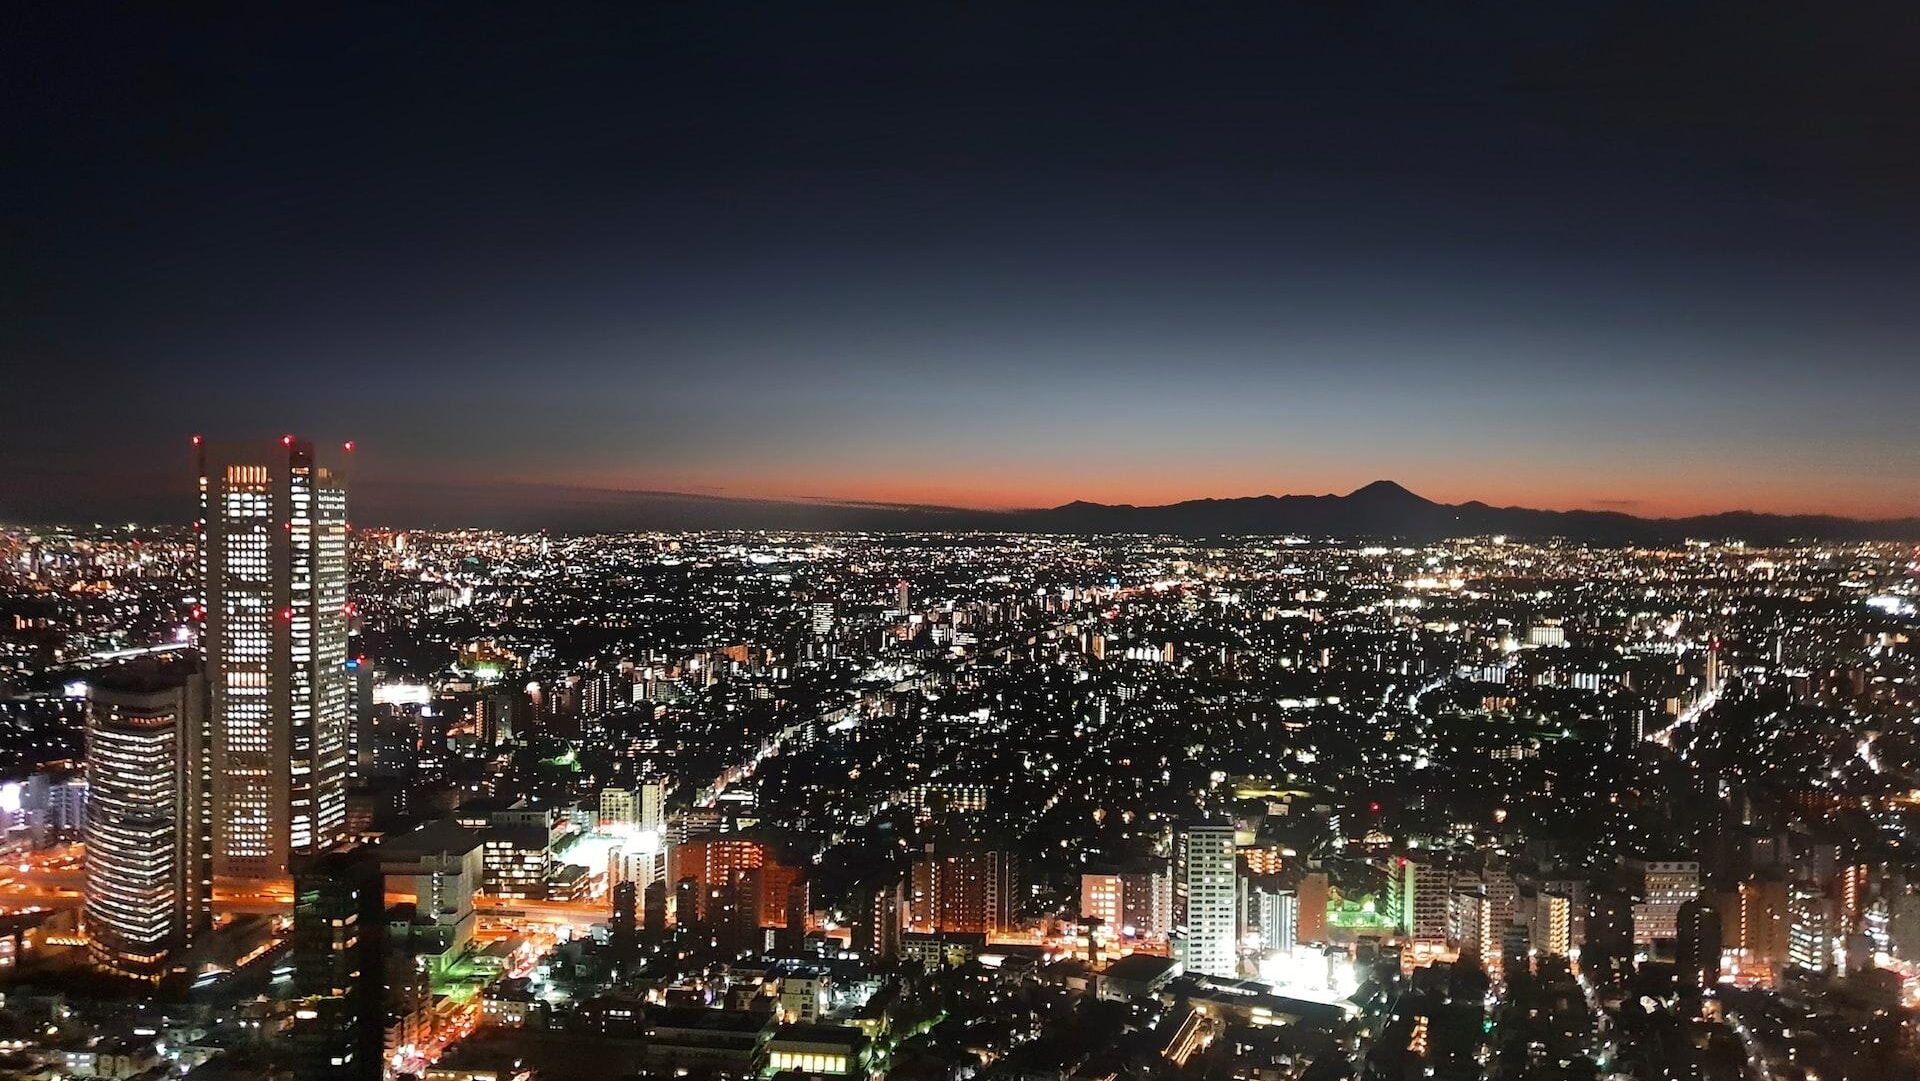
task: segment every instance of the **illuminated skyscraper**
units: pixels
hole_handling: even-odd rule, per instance
[[[1185,972],[1231,978],[1238,974],[1236,926],[1238,912],[1235,831],[1232,822],[1198,823],[1175,832],[1174,892],[1174,957],[1182,962]]]
[[[248,878],[286,875],[290,856],[317,853],[339,841],[344,833],[350,719],[346,648],[349,617],[346,488],[343,472],[318,460],[313,444],[288,437],[273,445],[213,449],[199,443],[200,557],[204,591],[198,611],[210,699],[211,832],[216,873]]]
[[[155,981],[163,977],[173,956],[208,926],[211,879],[195,826],[200,819],[200,791],[192,781],[199,775],[201,748],[198,739],[206,706],[204,680],[192,668],[128,666],[96,679],[90,688],[86,724],[86,762],[91,799],[85,834],[85,914],[90,958],[98,967],[121,975]]]

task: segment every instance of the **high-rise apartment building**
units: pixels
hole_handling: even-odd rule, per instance
[[[641,830],[664,833],[666,826],[666,807],[667,781],[660,777],[653,777],[642,780],[636,787],[635,794],[638,826]]]
[[[1432,949],[1444,948],[1452,938],[1451,901],[1455,886],[1455,874],[1447,864],[1407,859],[1401,865],[1403,883],[1400,895],[1402,908],[1400,915],[1401,924],[1414,946]]]
[[[1634,940],[1637,945],[1649,946],[1656,942],[1678,938],[1678,914],[1682,906],[1699,895],[1701,888],[1701,867],[1697,861],[1651,861],[1637,866],[1643,877],[1642,899],[1633,905]]]
[[[1082,874],[1080,912],[1083,920],[1098,919],[1115,935],[1139,938],[1163,938],[1170,928],[1172,900],[1171,881],[1166,862],[1094,870]]]
[[[1712,986],[1717,983],[1721,968],[1723,930],[1719,906],[1706,897],[1697,897],[1682,906],[1679,914],[1676,942],[1676,962],[1682,979],[1692,986]]]
[[[89,955],[96,966],[118,974],[158,982],[175,954],[200,935],[209,923],[211,879],[200,829],[202,793],[197,783],[203,748],[199,740],[206,705],[204,679],[191,665],[144,665],[119,668],[91,682],[85,728],[87,776],[91,799],[85,834],[85,910]]]
[[[1835,967],[1835,946],[1838,939],[1835,903],[1812,885],[1797,883],[1790,887],[1788,903],[1788,962],[1794,967],[1817,973],[1824,973]]]
[[[743,836],[712,836],[695,839],[673,847],[669,857],[669,878],[672,884],[690,880],[694,885],[698,908],[692,910],[680,909],[676,911],[676,920],[684,925],[714,918],[712,907],[714,890],[734,887],[750,871],[761,868],[768,860],[767,848],[761,841]]]
[[[599,818],[602,823],[618,826],[630,827],[637,824],[638,814],[636,799],[632,789],[615,787],[602,788],[599,797]]]
[[[869,961],[889,961],[898,955],[907,911],[905,883],[896,882],[885,886],[857,891],[855,897],[857,904],[852,920],[852,947]]]
[[[272,877],[286,874],[290,856],[322,852],[344,837],[350,719],[347,662],[348,605],[348,531],[345,474],[320,460],[312,443],[285,437],[275,445],[216,448],[198,442],[202,594],[197,612],[210,700],[209,762],[215,871],[243,877]]]
[[[1277,888],[1272,876],[1242,879],[1241,885],[1244,913],[1241,938],[1256,941],[1262,951],[1289,952],[1298,944],[1299,897],[1295,891]]]
[[[1566,895],[1548,892],[1538,894],[1535,899],[1532,924],[1534,930],[1530,940],[1540,953],[1556,957],[1568,957],[1575,942],[1572,933],[1572,902]]]
[[[1173,884],[1174,955],[1187,972],[1230,978],[1237,975],[1236,927],[1238,908],[1236,901],[1237,871],[1234,827],[1230,821],[1193,824],[1176,832]]]
[[[1301,877],[1297,889],[1297,919],[1296,936],[1299,942],[1319,944],[1328,941],[1328,913],[1331,891],[1329,875],[1323,871],[1310,871]]]
[[[1014,926],[1020,886],[1019,859],[1014,853],[972,846],[964,846],[932,854],[912,866],[910,878],[912,924],[915,930],[949,933],[1000,933]]]
[[[1123,891],[1120,875],[1116,873],[1083,873],[1081,877],[1080,914],[1083,922],[1097,921],[1117,932],[1121,924]]]
[[[1790,951],[1789,887],[1785,881],[1775,878],[1754,877],[1741,884],[1738,892],[1739,912],[1738,941],[1744,968],[1747,961],[1759,965],[1779,966],[1788,963]]]

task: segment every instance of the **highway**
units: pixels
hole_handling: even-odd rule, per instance
[[[477,895],[475,909],[479,917],[506,919],[568,927],[582,933],[594,924],[607,921],[611,909],[605,901],[559,902],[506,899]],[[15,872],[0,881],[0,910],[43,909],[80,909],[83,905],[80,872],[34,872],[24,875]],[[291,896],[273,892],[241,892],[217,886],[212,905],[215,914],[242,915],[282,915],[292,913]]]
[[[1713,708],[1719,698],[1719,691],[1715,689],[1703,694],[1691,705],[1682,710],[1673,723],[1646,736],[1646,740],[1671,748],[1673,739],[1679,729],[1692,725],[1698,718]]]

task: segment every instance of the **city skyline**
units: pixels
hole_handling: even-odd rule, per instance
[[[0,784],[0,916],[0,977],[66,990],[66,1019],[21,1042],[26,1057],[74,1056],[74,1033],[119,1061],[326,1081],[529,1064],[558,1081],[631,1073],[747,1081],[790,1066],[842,1077],[949,1078],[917,1066],[944,1036],[901,1016],[1019,1025],[964,1061],[1021,1061],[1037,1042],[1130,1078],[1218,1076],[1234,1061],[1277,1065],[1283,1078],[1503,1077],[1694,1075],[1736,1081],[1787,1061],[1836,1079],[1906,1076],[1920,1060],[1920,867],[1914,861],[1916,553],[1911,543],[1712,540],[1610,546],[1476,534],[1406,541],[1101,533],[631,533],[345,528],[297,499],[339,489],[298,436],[230,452],[205,442],[215,528],[0,529],[0,744],[19,779]],[[347,694],[344,844],[291,856],[279,873],[207,873],[206,849],[258,802],[250,780],[199,765],[257,737],[202,688],[253,685],[266,644],[251,586],[304,573],[259,574],[278,534],[283,555],[334,537],[344,564],[304,572],[347,649],[316,667]],[[161,1030],[186,1015],[222,1034],[215,1051],[112,1030],[130,989]],[[290,654],[265,683],[300,691],[300,591],[269,618]],[[1361,513],[1435,506],[1384,481],[1346,496]],[[243,615],[226,638],[203,629],[204,606]]]
[[[1920,1075],[1920,95],[1920,5],[1436,4],[1401,1],[701,4],[21,6],[0,48],[8,114],[0,202],[0,1078],[225,1081],[1883,1081]]]
[[[1417,5],[1284,5],[1211,21],[1136,6],[1058,7],[1041,16],[974,5],[932,13],[608,12],[562,24],[388,14],[376,35],[350,13],[295,20],[173,16],[86,23],[52,10],[27,21],[18,69],[31,86],[7,176],[9,297],[0,354],[20,383],[0,404],[0,518],[165,521],[180,434],[275,425],[350,433],[369,449],[359,479],[370,498],[457,509],[473,490],[506,507],[601,489],[1003,508],[1345,491],[1385,476],[1437,500],[1686,515],[1738,509],[1897,518],[1920,510],[1920,448],[1905,434],[1920,375],[1910,356],[1920,275],[1910,11],[1752,12],[1704,4],[1650,12],[1425,12]]]

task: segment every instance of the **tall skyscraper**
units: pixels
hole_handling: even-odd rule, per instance
[[[204,679],[190,664],[127,665],[96,677],[90,684],[86,728],[87,777],[91,800],[85,833],[85,912],[89,953],[96,966],[121,975],[158,982],[174,956],[207,929],[210,910],[210,873],[198,828],[202,795],[197,783],[203,750],[200,740],[206,706]]]
[[[1236,925],[1238,910],[1236,899],[1237,872],[1234,825],[1230,822],[1206,822],[1189,826],[1175,833],[1174,893],[1175,955],[1187,972],[1230,978],[1237,975]]]
[[[321,463],[312,443],[285,437],[277,445],[213,448],[197,440],[199,470],[202,595],[198,613],[210,695],[210,770],[215,871],[228,876],[273,877],[286,874],[291,856],[321,852],[344,837],[350,718],[347,672],[348,549],[345,476],[339,468]]]

